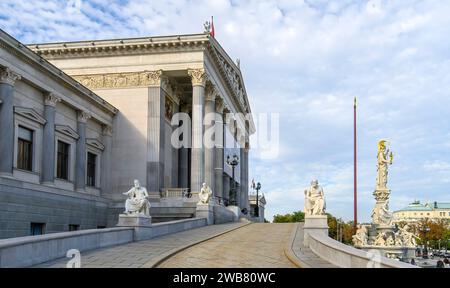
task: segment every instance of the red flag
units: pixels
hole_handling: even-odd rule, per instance
[[[213,16],[212,15],[211,27],[210,36],[214,38],[215,38],[215,32],[213,20]]]

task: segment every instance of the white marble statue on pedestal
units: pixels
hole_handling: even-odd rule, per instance
[[[311,182],[311,186],[304,191],[305,195],[305,203],[304,207],[305,213],[306,216],[317,215],[324,215],[325,213],[325,203],[323,189],[318,183],[318,180],[314,180]]]
[[[142,214],[140,215],[150,216],[150,208],[151,206],[148,200],[149,195],[145,187],[141,187],[138,180],[134,180],[134,186],[128,192],[122,193],[128,197],[125,203],[125,209],[124,214],[131,215]]]
[[[209,186],[205,183],[204,184],[203,182],[202,187],[198,195],[199,195],[199,200],[198,204],[202,204],[204,205],[209,203],[212,195],[212,191]]]

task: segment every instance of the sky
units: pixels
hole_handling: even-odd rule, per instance
[[[377,142],[381,139],[389,140],[395,163],[390,167],[388,187],[392,190],[390,205],[391,210],[402,208],[414,200],[450,202],[450,36],[450,1],[432,0],[427,1],[407,0],[366,1],[346,0],[330,1],[314,0],[254,0],[244,1],[230,0],[204,1],[190,0],[168,1],[105,1],[101,0],[43,1],[1,0],[0,5],[0,28],[25,43],[83,40],[202,33],[204,22],[214,16],[216,38],[233,59],[239,58],[248,96],[255,119],[263,112],[279,116],[278,152],[269,157],[258,148],[258,137],[251,138],[253,149],[250,156],[250,177],[260,182],[267,201],[266,218],[303,209],[304,190],[313,178],[317,178],[324,189],[328,212],[345,220],[352,220],[353,209],[353,98],[358,98],[358,208],[361,221],[369,221],[371,210],[375,202],[372,194],[375,187]]]

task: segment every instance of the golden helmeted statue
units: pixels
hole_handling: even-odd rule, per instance
[[[389,151],[386,146],[386,140],[380,140],[378,143],[377,166],[377,180],[376,189],[387,189],[388,164],[390,166],[393,162],[393,153]]]

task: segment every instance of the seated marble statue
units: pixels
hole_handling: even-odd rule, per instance
[[[148,193],[145,187],[141,187],[138,180],[134,180],[134,186],[127,192],[122,194],[129,196],[125,203],[125,211],[124,213],[129,215],[132,214],[139,214],[147,216],[150,216],[150,203],[148,200]]]
[[[352,236],[353,244],[356,246],[364,246],[368,244],[368,234],[367,227],[363,225],[358,225],[358,228],[355,234],[355,235]]]
[[[306,216],[317,215],[324,215],[325,211],[325,203],[323,189],[318,183],[318,180],[314,180],[311,182],[311,186],[304,191],[305,195],[305,214]]]
[[[202,186],[201,190],[198,195],[199,195],[199,204],[208,204],[212,195],[212,192],[209,186],[205,183],[203,183]]]

